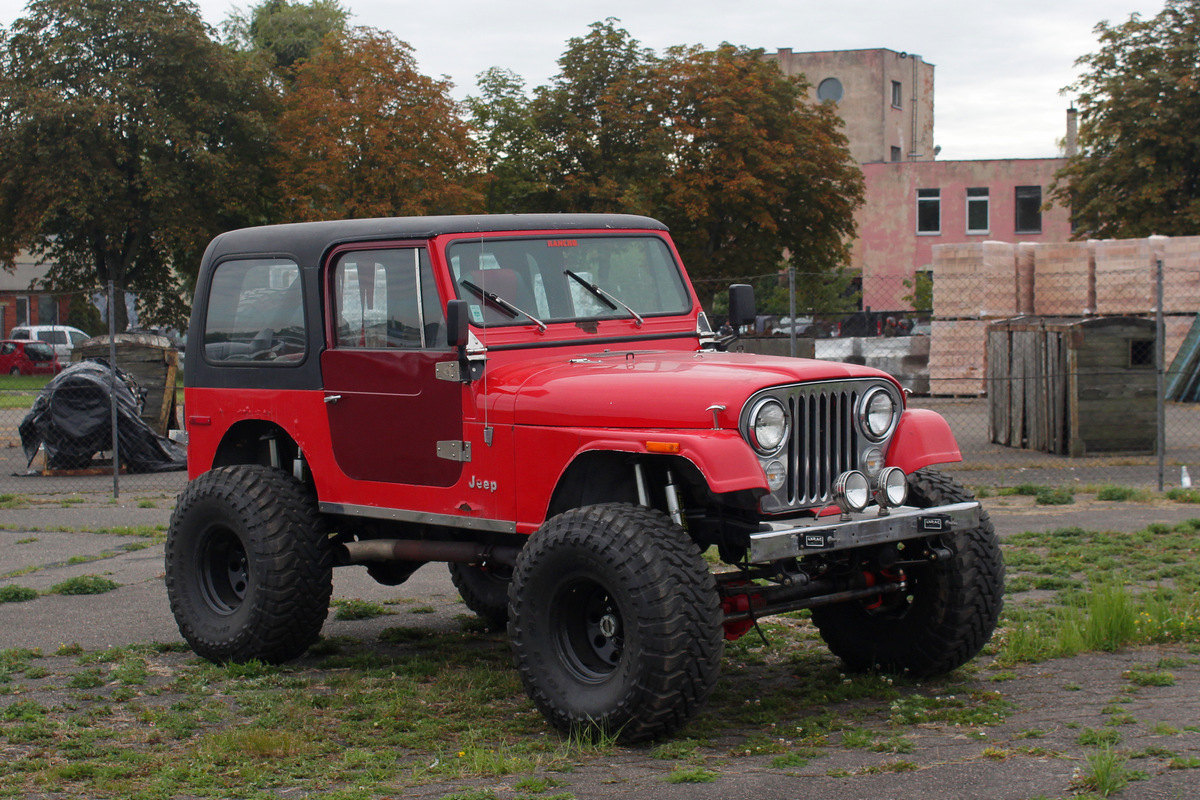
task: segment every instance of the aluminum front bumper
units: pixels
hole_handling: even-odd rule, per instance
[[[760,532],[750,535],[749,563],[761,563],[825,552],[830,552],[877,544],[923,538],[956,530],[972,529],[980,524],[980,503],[966,502],[921,509],[905,506],[892,509],[887,516],[879,516],[875,508],[852,515],[850,521],[843,521],[840,516],[832,515],[801,522],[790,520],[784,523],[763,523]]]

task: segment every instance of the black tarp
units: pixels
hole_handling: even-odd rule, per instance
[[[40,445],[45,447],[48,469],[65,470],[87,468],[98,451],[112,451],[112,439],[110,394],[116,393],[118,442],[120,461],[132,472],[159,472],[186,469],[186,452],[182,446],[156,433],[140,417],[144,393],[126,373],[117,368],[115,382],[108,362],[97,359],[71,364],[45,386],[19,427],[22,447],[31,465]]]

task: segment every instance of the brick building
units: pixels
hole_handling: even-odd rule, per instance
[[[0,338],[8,338],[13,327],[24,325],[39,325],[64,324],[71,303],[69,297],[52,294],[41,288],[49,266],[39,263],[27,253],[21,252],[15,260],[15,268],[11,271],[0,269]]]

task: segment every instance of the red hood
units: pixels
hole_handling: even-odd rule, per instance
[[[511,412],[517,425],[628,428],[712,428],[713,416],[707,409],[714,404],[726,406],[720,418],[722,428],[736,428],[741,407],[752,394],[766,387],[811,381],[869,377],[891,379],[882,371],[837,362],[756,355],[747,353],[642,351],[535,359],[489,368],[487,390],[495,413]]]

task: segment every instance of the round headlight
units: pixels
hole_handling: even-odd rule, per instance
[[[760,401],[753,410],[750,417],[750,434],[754,448],[764,455],[771,455],[778,451],[785,441],[788,431],[788,415],[782,404],[773,398],[767,398]]]
[[[891,428],[896,413],[896,403],[888,392],[882,388],[877,388],[868,392],[861,405],[860,417],[865,433],[871,438],[878,440],[883,438]]]

